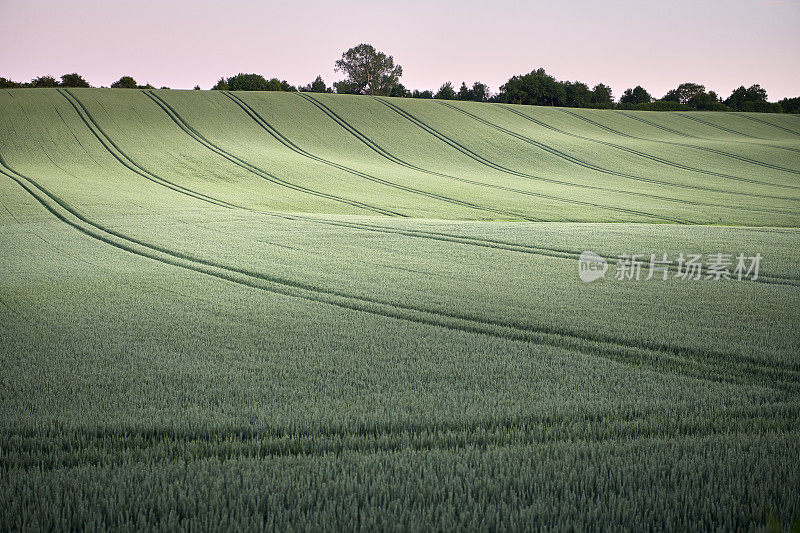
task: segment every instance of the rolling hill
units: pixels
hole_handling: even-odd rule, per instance
[[[14,89],[0,92],[0,380],[0,528],[153,527],[400,529],[596,528],[605,524],[675,529],[755,528],[772,516],[789,523],[800,515],[800,475],[794,464],[800,453],[800,257],[800,118],[782,114],[626,112],[306,93],[83,89]],[[704,262],[694,280],[676,275],[689,254],[742,256],[763,258],[756,279],[713,280],[713,267]],[[605,280],[585,284],[577,277],[579,257],[591,249],[609,264]],[[642,279],[612,279],[634,253],[643,260]],[[651,256],[665,259],[670,275],[645,280]]]

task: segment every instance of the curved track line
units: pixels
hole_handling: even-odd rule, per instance
[[[470,333],[474,333],[512,340],[562,347],[590,355],[624,360],[629,363],[641,364],[643,357],[655,366],[668,362],[671,370],[693,373],[699,368],[708,371],[710,365],[717,372],[728,372],[731,361],[739,360],[742,371],[758,374],[766,381],[795,374],[800,380],[800,371],[785,362],[773,361],[768,362],[744,355],[673,346],[657,342],[635,342],[607,335],[575,333],[562,328],[521,326],[511,322],[482,319],[455,312],[448,312],[383,301],[376,298],[356,296],[306,283],[234,267],[132,238],[90,220],[32,179],[17,172],[0,155],[0,171],[21,186],[52,214],[62,221],[90,237],[133,254],[249,287],[357,311]]]
[[[622,132],[593,120],[568,109],[559,108],[560,111],[611,133],[632,139],[644,141],[683,147],[719,155],[747,163],[772,169],[795,174],[800,174],[800,170],[796,170],[753,159],[714,148],[660,139],[650,139],[643,137],[639,137]],[[749,146],[755,146],[771,148],[778,150],[787,150],[794,151],[794,149],[784,146],[777,146],[769,144],[755,143],[737,140],[738,143],[745,143]],[[513,112],[521,114],[516,111]],[[595,141],[598,139],[591,139]]]
[[[776,128],[792,134],[800,136],[800,132],[795,131],[785,127],[771,123],[762,119],[746,115],[734,113],[727,113],[730,115],[735,116],[753,121]]]
[[[141,91],[147,96],[167,114],[182,130],[204,147],[253,174],[272,183],[300,192],[338,202],[384,215],[406,217],[403,214],[354,200],[351,200],[305,187],[282,179],[238,157],[214,144],[193,128],[169,105],[151,91]]]
[[[503,167],[485,159],[453,141],[440,133],[428,127],[421,122],[404,115],[405,112],[382,99],[370,97],[386,106],[425,131],[433,135],[470,158],[485,166],[501,172],[531,180],[558,184],[571,187],[591,190],[612,191],[617,193],[663,200],[680,201],[649,194],[568,182],[541,177],[516,171]],[[615,211],[682,224],[694,224],[695,222],[656,214],[648,212],[577,200],[539,193],[534,193],[543,197],[563,202],[600,208]],[[327,113],[338,122],[344,120],[319,102],[315,102],[320,106],[325,107]]]
[[[582,205],[615,211],[621,211],[639,216],[664,220],[664,218],[650,213],[615,207],[604,204],[599,204],[528,191],[466,179],[433,171],[412,165],[398,158],[384,149],[351,125],[339,115],[324,104],[313,98],[301,93],[297,93],[313,104],[335,122],[371,149],[380,155],[398,164],[433,175],[474,184],[481,186],[495,188],[517,193],[545,198],[561,202]],[[591,190],[610,191],[625,194],[662,200],[682,201],[649,194],[567,182],[520,173],[513,171],[506,171],[522,178]],[[677,221],[681,223],[690,223],[683,221]],[[669,219],[668,221],[675,222],[675,220]]]
[[[767,140],[757,137],[724,127],[714,123],[684,113],[676,112],[676,115],[691,121],[729,133],[744,136],[744,137],[762,140]]]
[[[377,183],[434,199],[472,209],[481,210],[515,218],[520,218],[531,221],[539,221],[540,219],[533,218],[516,212],[489,207],[449,197],[403,185],[368,174],[315,155],[301,148],[271,125],[258,113],[238,96],[226,91],[222,93],[233,101],[239,107],[263,129],[284,146],[292,151],[310,159]]]
[[[403,228],[393,228],[365,223],[348,221],[338,221],[300,216],[295,218],[283,217],[288,220],[301,221],[371,231],[388,234],[393,234],[434,240],[521,253],[539,256],[576,261],[580,258],[581,251],[538,245],[529,245],[500,240],[481,237],[475,237],[434,231]],[[800,279],[796,278],[760,273],[758,279],[753,281],[772,284],[796,286],[800,287]],[[613,266],[619,262],[619,257],[607,254],[597,253]],[[708,272],[707,268],[701,267],[701,275],[705,276]],[[677,262],[672,261],[668,264],[672,267],[677,267]]]
[[[474,155],[476,160],[485,164],[496,165],[492,168],[504,169],[503,171],[519,175],[522,174],[502,167],[476,154],[457,142],[434,129],[404,110],[384,100],[373,97],[376,100],[382,103],[402,116],[463,153],[469,155],[468,152]],[[612,171],[602,170],[604,172],[640,181],[644,181],[681,188],[695,190],[700,190],[730,194],[750,196],[759,196],[753,194],[714,189],[705,187],[665,182],[623,174]],[[533,144],[542,145],[536,141],[528,138],[479,118],[472,115],[476,119],[524,141]],[[685,224],[694,222],[688,221],[672,220]],[[453,108],[468,115],[472,114],[457,108]],[[790,198],[784,198],[787,200],[794,200]],[[718,205],[714,207],[726,207]],[[754,208],[746,208],[750,211]],[[767,212],[773,212],[768,209]],[[758,211],[765,211],[756,209]]]
[[[684,189],[699,190],[719,193],[771,199],[790,200],[798,200],[795,198],[781,197],[733,191],[702,186],[668,182],[607,169],[572,156],[529,137],[522,135],[477,116],[467,111],[447,103],[439,102],[440,104],[466,115],[481,123],[539,148],[549,153],[574,164],[603,173],[637,181]],[[745,178],[740,178],[710,171],[700,171],[696,169],[692,170],[716,176],[759,185],[767,185],[761,182]],[[800,190],[800,187],[784,185],[773,185],[775,186]],[[533,122],[540,123],[537,119],[526,117]],[[732,206],[718,205],[712,206],[732,208]],[[622,150],[632,151],[623,147]],[[690,170],[692,167],[683,167]]]
[[[185,195],[225,208],[234,208],[233,204],[217,199],[181,186],[171,181],[162,178],[139,165],[120,149],[100,127],[88,112],[82,103],[68,90],[57,89],[58,91],[70,104],[87,127],[109,153],[125,167],[146,179]]]
[[[687,134],[671,129],[650,121],[644,118],[621,111],[615,109],[614,112],[630,119],[638,121],[664,131],[693,139],[714,141],[718,139],[715,139],[695,136]],[[800,149],[770,144],[764,144],[764,146],[800,153]],[[750,139],[771,141],[768,139],[763,139],[742,134],[739,134]],[[745,140],[732,140],[735,142],[750,142]]]
[[[315,219],[305,216],[296,216],[259,211],[204,195],[178,185],[144,169],[126,155],[99,126],[84,108],[81,102],[70,93],[80,107],[75,109],[100,142],[119,160],[121,159],[104,143],[98,132],[118,151],[121,156],[150,176],[146,178],[170,189],[223,207],[240,209],[261,215],[277,217],[286,220],[308,222],[389,234],[398,234],[411,237],[424,238],[459,244],[477,246],[563,259],[574,260],[578,258],[580,252],[549,247],[531,246],[505,241],[494,240],[477,237],[469,237],[430,231],[389,228],[372,224]],[[762,282],[794,285],[794,279],[762,274],[758,281]],[[610,264],[616,264],[617,259],[611,256],[603,256]],[[96,127],[97,131],[88,124],[87,119]],[[75,104],[65,95],[64,95],[74,108]],[[86,118],[81,113],[79,109],[84,111]]]
[[[398,234],[406,236],[430,239],[459,244],[477,246],[563,259],[574,260],[579,257],[580,251],[540,246],[527,245],[506,241],[430,231],[389,227],[350,221],[337,221],[312,218],[308,216],[301,216],[259,211],[204,195],[176,184],[144,169],[124,153],[96,123],[80,101],[70,93],[91,122],[119,154],[151,177],[143,176],[156,183],[176,191],[223,207],[239,209],[265,216],[270,216],[292,221],[301,221],[389,234]],[[758,282],[794,285],[800,280],[794,278],[765,274],[760,275]],[[107,149],[119,160],[117,156],[104,142],[86,120],[77,107],[76,109],[84,122]],[[599,254],[611,264],[617,264],[617,257]],[[75,109],[75,104],[66,97]],[[170,188],[167,184],[175,186]]]

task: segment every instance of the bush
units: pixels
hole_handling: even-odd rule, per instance
[[[36,78],[32,82],[32,86],[37,88],[44,87],[58,87],[58,81],[52,76],[48,75],[44,75]]]
[[[133,89],[138,88],[137,83],[132,76],[123,76],[118,80],[111,84],[111,88],[124,88]]]
[[[72,73],[70,74],[65,74],[61,76],[61,81],[60,85],[63,87],[82,87],[87,88],[91,86],[83,77],[76,73]]]

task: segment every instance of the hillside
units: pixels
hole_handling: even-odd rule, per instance
[[[623,112],[309,94],[99,90],[13,90],[0,93],[2,116],[2,157],[11,168],[37,177],[46,186],[58,181],[59,193],[71,200],[71,186],[83,191],[76,207],[107,204],[105,186],[119,199],[113,211],[130,209],[130,196],[161,206],[165,201],[199,205],[197,198],[258,211],[392,216],[461,220],[502,220],[677,223],[765,226],[797,226],[800,221],[800,119],[793,116],[716,113]],[[103,181],[92,187],[94,194],[85,194],[85,177],[103,174]]]
[[[104,528],[491,529],[628,527],[694,529],[754,529],[774,515],[785,523],[800,515],[800,359],[800,257],[800,117],[762,114],[626,112],[315,94],[87,89],[16,89],[0,92],[0,494],[0,529]],[[693,281],[675,276],[679,255],[762,255],[756,279],[713,281],[707,264]],[[611,279],[625,254],[669,256],[669,277],[626,281]],[[586,284],[578,278],[578,258],[587,249],[609,261],[606,279]]]

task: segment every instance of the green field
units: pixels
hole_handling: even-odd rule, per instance
[[[575,528],[698,530],[759,528],[777,520],[787,527],[800,516],[800,117],[767,114],[626,112],[322,94],[88,89],[12,89],[0,96],[0,529],[160,528],[417,530]],[[613,280],[621,255],[761,254],[757,280]],[[589,249],[610,262],[607,278],[588,284],[578,278],[578,256]]]

